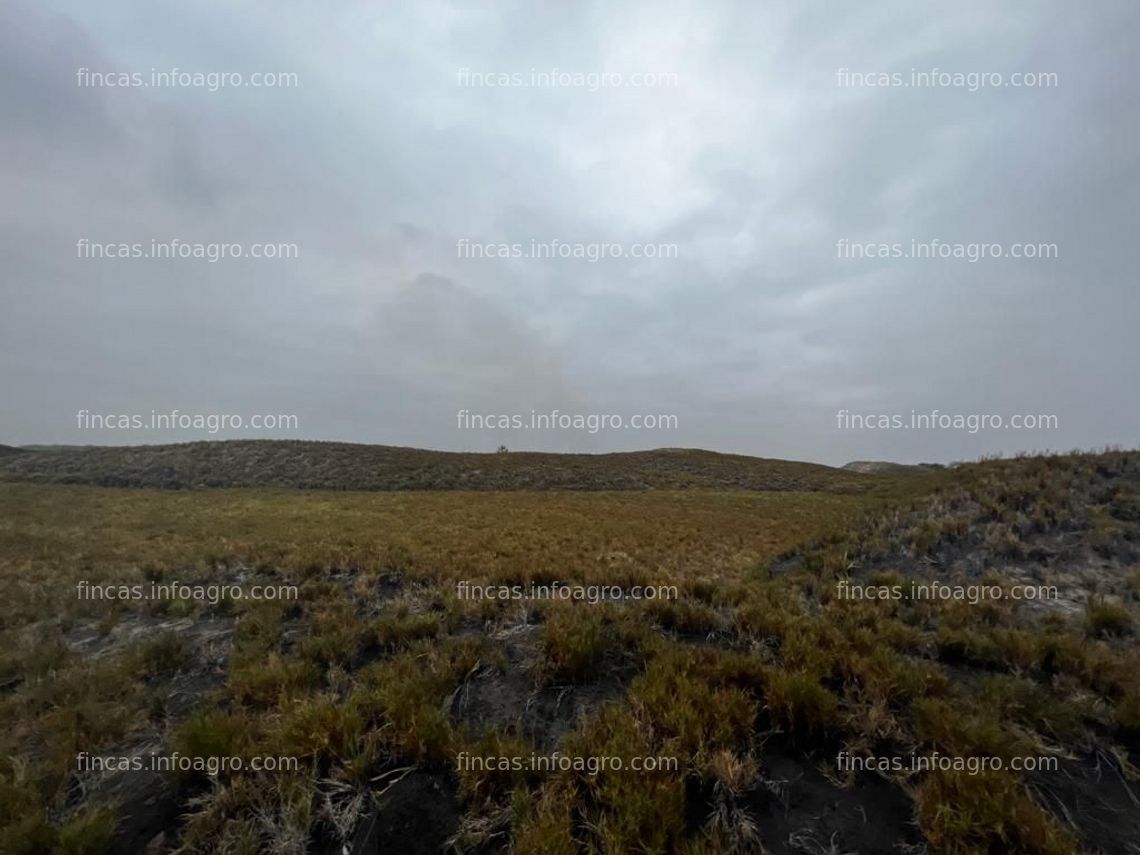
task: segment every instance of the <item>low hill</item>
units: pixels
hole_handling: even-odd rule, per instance
[[[937,464],[903,464],[887,461],[853,461],[842,466],[843,470],[865,474],[899,474],[924,472],[943,467]]]
[[[23,453],[25,449],[4,445],[0,445],[0,457],[4,457]]]
[[[529,452],[458,453],[376,445],[307,441],[236,440],[128,447],[63,447],[35,450],[0,458],[0,480],[109,486],[182,489],[206,487],[285,487],[314,489],[387,490],[543,490],[717,489],[766,491],[861,490],[870,485],[867,476],[817,464],[758,458],[696,450],[674,449],[603,454],[560,454]]]

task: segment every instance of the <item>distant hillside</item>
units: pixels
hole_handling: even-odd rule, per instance
[[[943,467],[937,464],[903,464],[886,461],[853,461],[842,466],[843,470],[865,474],[901,474],[911,472],[924,472]]]
[[[5,445],[0,445],[0,457],[2,457],[24,453],[24,449]]]
[[[238,440],[130,447],[62,447],[26,451],[0,458],[0,480],[111,486],[182,489],[206,487],[287,487],[313,489],[383,490],[444,489],[493,490],[553,489],[568,490],[708,489],[743,490],[859,490],[869,486],[866,476],[821,465],[681,449],[604,454],[492,453],[454,453],[375,445],[301,441]]]

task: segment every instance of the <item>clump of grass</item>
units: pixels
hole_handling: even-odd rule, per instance
[[[594,850],[607,852],[670,851],[683,836],[685,809],[684,776],[673,771],[651,773],[633,771],[627,768],[577,778],[582,794],[577,804],[585,806]],[[642,685],[633,689],[640,694],[631,707],[614,704],[604,706],[565,740],[565,752],[579,756],[630,758],[667,755],[677,757],[684,770],[698,734],[692,728],[716,726],[712,721],[700,726],[690,718],[695,710],[676,708],[672,717],[662,706],[655,687]]]
[[[235,654],[247,653],[252,659],[259,659],[277,645],[281,635],[285,610],[282,603],[260,601],[243,607],[236,621],[234,636]]]
[[[441,629],[441,620],[436,614],[386,615],[377,620],[373,627],[377,643],[386,650],[393,650],[405,648],[415,641],[437,637]]]
[[[1112,516],[1108,508],[1101,506],[1093,509],[1090,513],[1090,528],[1086,536],[1088,544],[1100,555],[1107,558],[1113,557],[1118,543],[1125,531],[1126,526]]]
[[[16,855],[41,855],[48,852],[60,855],[102,855],[109,851],[117,822],[117,814],[113,805],[102,803],[90,803],[81,805],[57,825],[51,822],[46,811],[34,803],[36,798],[31,791],[18,789],[26,783],[17,769],[16,774],[10,777],[7,773],[0,773],[0,852]]]
[[[680,588],[681,596],[692,599],[711,606],[726,604],[737,604],[742,600],[744,593],[739,585],[728,579],[697,578],[686,581]]]
[[[300,644],[301,654],[305,659],[324,668],[347,665],[354,659],[365,642],[365,631],[349,603],[337,598],[321,608],[315,616],[309,634]]]
[[[1008,758],[1019,752],[1026,753],[1031,749],[1022,736],[1016,734],[1003,724],[1000,714],[992,707],[977,706],[973,709],[966,709],[950,700],[931,698],[922,698],[913,702],[912,709],[914,731],[920,741],[937,747],[945,752],[959,756],[992,756]]]
[[[560,778],[543,784],[535,793],[525,788],[518,788],[513,794],[512,807],[515,818],[513,838],[515,851],[522,853],[541,852],[551,855],[579,855],[581,848],[573,833],[574,809],[578,796],[573,783]]]
[[[938,657],[941,661],[951,665],[968,665],[983,669],[1002,670],[1011,666],[1008,649],[1004,649],[996,633],[969,629],[958,629],[943,625],[938,628],[935,634],[935,644]],[[1025,650],[1015,649],[1013,654],[1020,657],[1025,654]],[[1016,637],[1005,636],[1005,640],[1016,645]]]
[[[117,813],[111,805],[101,804],[91,804],[83,807],[79,812],[64,823],[60,829],[52,851],[58,855],[101,855],[109,850],[117,823]]]
[[[1135,602],[1140,601],[1140,564],[1131,568],[1125,577],[1124,586],[1124,590],[1129,599]]]
[[[330,694],[322,694],[297,700],[288,706],[272,723],[263,747],[272,752],[295,756],[315,764],[324,771],[334,759],[348,756],[363,740],[367,731],[367,725],[359,709],[345,703],[339,698]]]
[[[174,671],[190,662],[190,649],[182,637],[172,631],[168,631],[143,644],[137,655],[139,672],[148,677],[157,677]]]
[[[1073,701],[1061,696],[1058,687],[1046,688],[1028,678],[1003,675],[994,675],[982,680],[978,699],[985,709],[993,710],[1003,721],[1026,726],[1056,742],[1064,744],[1075,744],[1085,736],[1084,719],[1092,717],[1093,712],[1089,703]]]
[[[683,783],[672,776],[641,778],[628,773],[610,778],[606,786],[595,792],[598,808],[592,830],[599,852],[667,852],[676,847],[685,832],[683,827],[685,798]]]
[[[22,642],[14,638],[4,640],[9,642],[0,649],[0,683],[12,685],[27,681],[35,681],[51,673],[60,671],[74,657],[67,645],[59,637],[33,637]]]
[[[210,789],[190,800],[178,851],[187,855],[212,855],[216,853],[253,853],[266,852],[293,855],[305,852],[317,817],[312,780],[304,777],[275,778],[271,781],[258,776],[242,775],[229,780],[214,780]]]
[[[46,810],[39,802],[40,795],[26,790],[21,792],[9,782],[0,777],[0,851],[14,855],[40,855],[45,852],[52,852],[58,838],[58,831],[49,821]]]
[[[986,527],[983,542],[985,547],[994,554],[1006,558],[1014,559],[1023,557],[1025,553],[1025,545],[1021,540],[1015,526],[1007,523],[995,523],[990,524]]]
[[[651,772],[609,768],[594,775],[579,773],[563,775],[537,805],[530,802],[522,824],[527,839],[534,840],[540,829],[550,829],[569,849],[571,828],[585,829],[586,846],[595,851],[676,851],[685,844],[686,782],[694,768],[708,768],[708,759],[720,752],[747,758],[752,748],[759,705],[749,692],[759,692],[760,679],[750,658],[725,651],[688,649],[675,643],[663,643],[655,649],[644,673],[633,679],[626,701],[604,704],[580,722],[577,729],[563,739],[562,752],[572,756],[622,758],[627,764],[633,757],[669,759],[671,765]],[[556,794],[573,794],[574,815],[549,800]]]
[[[541,780],[543,774],[497,762],[504,759],[525,758],[536,752],[534,746],[514,737],[492,732],[485,734],[474,742],[463,746],[469,758],[495,758],[495,762],[475,762],[457,763],[456,771],[459,787],[459,794],[464,801],[480,804],[497,803],[514,788],[527,788]]]
[[[713,756],[705,772],[712,780],[712,808],[707,824],[710,840],[715,841],[723,851],[733,852],[755,851],[759,844],[759,828],[755,819],[745,802],[745,797],[757,784],[759,777],[759,763],[751,756],[740,756],[728,751],[720,751]]]
[[[1113,708],[1113,720],[1117,727],[1130,734],[1140,734],[1140,688],[1133,688],[1124,695]]]
[[[670,646],[660,652],[630,686],[629,699],[637,721],[657,735],[671,753],[686,757],[722,749],[734,750],[747,745],[753,734],[758,713],[756,700],[746,689],[732,683],[744,673],[731,667],[736,658],[716,651],[692,651]]]
[[[755,594],[739,606],[734,612],[734,622],[736,634],[740,636],[759,640],[782,639],[785,635],[797,609],[797,604],[793,602],[776,603],[769,599],[765,590],[764,595]]]
[[[765,700],[767,708],[775,723],[784,728],[797,740],[811,740],[822,737],[835,731],[839,724],[839,702],[837,697],[820,683],[814,675],[803,671],[772,670],[767,675]]]
[[[443,707],[444,702],[461,682],[482,660],[487,653],[482,644],[473,640],[449,640],[419,642],[390,659],[374,663],[356,672],[356,683],[345,702],[358,713],[369,726],[381,729],[385,747],[400,762],[421,762],[431,765],[449,765],[453,758],[456,737]]]
[[[238,702],[248,707],[271,710],[290,697],[306,693],[319,683],[320,669],[311,662],[288,659],[272,652],[267,659],[259,662],[250,662],[233,666],[228,676],[227,682],[231,693]]]
[[[185,757],[199,758],[243,756],[253,734],[249,720],[239,713],[232,714],[213,709],[207,709],[193,715],[177,727],[171,737],[171,750]],[[192,771],[178,773],[183,778],[203,777],[203,773]]]
[[[1130,634],[1133,629],[1133,620],[1129,611],[1122,603],[1102,597],[1091,597],[1086,603],[1085,621],[1088,634],[1093,637],[1104,638],[1118,637]]]
[[[918,822],[927,840],[936,851],[959,855],[989,852],[1016,852],[1028,855],[1071,855],[1077,848],[1074,841],[1058,822],[1036,804],[1016,778],[1006,773],[989,771],[976,775],[955,771],[934,771],[917,786],[914,796]]]
[[[543,627],[542,644],[547,669],[553,680],[584,681],[595,675],[605,656],[610,642],[603,617],[595,611],[587,611],[586,607],[553,609]]]
[[[658,623],[664,630],[691,635],[707,635],[725,629],[725,621],[714,608],[701,602],[670,600],[654,600],[647,603],[645,609],[648,615]]]

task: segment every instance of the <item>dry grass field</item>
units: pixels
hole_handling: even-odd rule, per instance
[[[676,490],[352,492],[266,488],[169,491],[8,482],[0,485],[0,578],[6,592],[0,642],[0,852],[433,852],[1128,853],[1140,838],[1140,658],[1134,636],[1140,605],[1140,453],[1109,453],[985,462],[919,474],[865,476],[856,490],[844,479],[814,491]],[[656,598],[473,598],[471,590],[534,584],[657,589]],[[982,599],[869,596],[932,583],[987,595]],[[150,768],[157,756],[241,759],[243,768]],[[93,593],[176,585],[199,589],[197,597],[93,597]],[[989,758],[989,767],[912,768],[910,757]],[[1010,591],[1025,584],[1050,590],[1043,600],[1014,599]],[[258,586],[278,586],[279,599],[250,599]],[[92,767],[92,758],[127,758],[119,767]],[[562,760],[536,769],[532,755]]]

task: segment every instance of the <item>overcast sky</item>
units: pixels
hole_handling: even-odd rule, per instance
[[[336,439],[458,450],[602,451],[683,446],[840,464],[852,459],[957,460],[994,452],[1140,444],[1140,175],[1138,171],[1140,6],[1134,1],[913,3],[597,2],[375,2],[2,0],[0,21],[0,442],[125,444],[243,436]],[[96,430],[79,423],[80,409],[98,413],[296,414],[299,427],[285,430]],[[676,415],[675,429],[475,431],[458,427],[460,412]],[[836,415],[937,411],[945,414],[1054,415],[1059,426],[1042,430],[845,430]],[[82,240],[100,243],[294,244],[296,259],[82,258]],[[1043,245],[1052,258],[844,258],[842,242]],[[194,74],[294,74],[295,86],[103,86],[95,75],[177,70]],[[548,242],[619,246],[624,258],[470,258],[459,246]],[[860,77],[913,70],[976,76],[916,86],[862,86]],[[1022,72],[1050,75],[1041,86],[1007,85]],[[629,258],[644,244],[676,257]],[[504,73],[524,85],[479,85]]]

